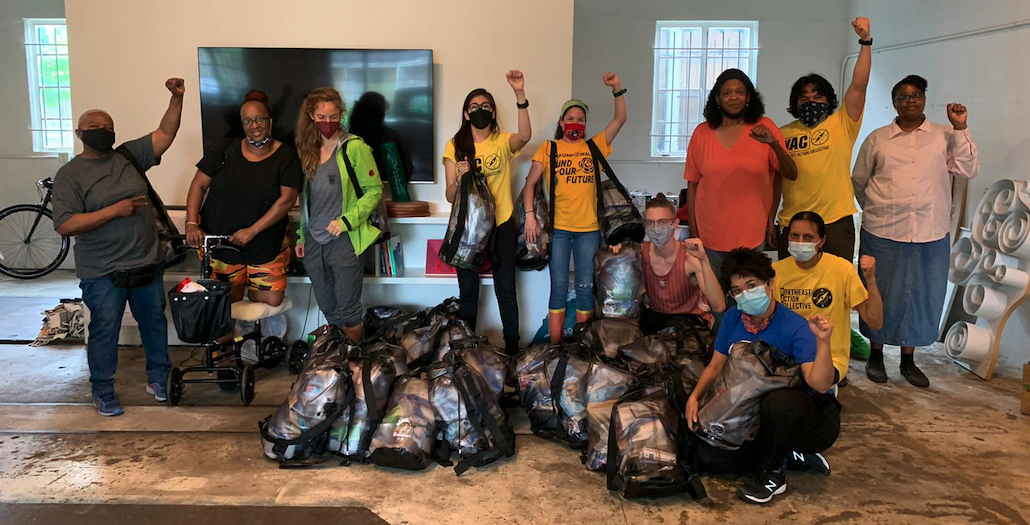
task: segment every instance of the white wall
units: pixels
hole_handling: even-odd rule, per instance
[[[780,126],[794,119],[785,112],[790,88],[797,78],[812,71],[819,72],[835,83],[848,35],[854,35],[848,19],[848,2],[817,0],[780,0],[773,2],[738,0],[703,1],[699,0],[649,0],[645,2],[628,2],[621,0],[578,0],[576,4],[573,67],[573,94],[587,103],[591,109],[588,133],[593,133],[610,120],[613,109],[610,90],[601,83],[601,77],[608,69],[618,73],[628,91],[626,95],[629,119],[616,141],[611,160],[614,168],[628,189],[646,188],[652,191],[678,191],[686,186],[683,177],[683,160],[659,161],[650,159],[650,139],[653,84],[655,21],[660,20],[757,20],[760,44],[756,87],[764,97],[768,116]],[[552,134],[560,105],[551,108],[547,125],[536,124],[538,128]]]
[[[352,48],[428,48],[434,50],[435,159],[441,158],[446,141],[458,128],[463,99],[470,90],[481,86],[493,92],[499,103],[502,128],[513,129],[517,123],[514,98],[503,74],[515,67],[525,72],[531,116],[539,131],[525,151],[532,152],[545,137],[546,118],[571,94],[573,0],[528,0],[515,4],[497,1],[451,0],[394,0],[387,2],[312,0],[290,2],[255,0],[245,3],[202,0],[182,0],[172,3],[119,0],[67,0],[74,112],[100,107],[112,114],[119,138],[123,140],[155,130],[169,97],[162,84],[171,75],[186,78],[187,92],[180,133],[160,165],[148,174],[167,204],[184,204],[188,186],[202,152],[198,83],[197,48],[202,46]],[[366,305],[384,302],[430,305],[457,293],[456,280],[437,285],[366,285]],[[546,314],[547,273],[533,273],[519,276],[522,338],[527,342]],[[436,185],[413,185],[414,198],[433,202],[437,209],[446,213],[450,208],[444,199],[442,166],[436,160]],[[499,323],[492,287],[483,286],[480,325],[484,333],[496,335]],[[531,154],[523,154],[517,161],[514,191],[521,190]],[[308,285],[291,285],[290,294],[296,304],[307,304]],[[424,248],[405,248],[407,265],[423,266],[424,260],[410,254],[424,253]],[[504,33],[504,37],[472,37],[485,23]],[[427,226],[439,230],[435,238],[443,238],[445,224]]]
[[[0,208],[19,203],[38,203],[35,182],[48,176],[52,176],[61,165],[56,155],[34,153],[32,143],[24,25],[24,18],[62,18],[64,14],[64,0],[4,0],[0,5],[0,71],[4,71],[0,78],[0,116],[0,177],[4,190],[0,194]]]
[[[982,169],[980,176],[969,184],[967,201],[967,227],[972,209],[989,186],[1003,178],[1030,179],[1030,132],[1024,124],[1030,113],[1030,97],[1027,93],[1030,77],[1025,53],[1030,47],[1029,27],[873,54],[872,74],[861,141],[872,130],[889,123],[896,115],[890,101],[890,88],[907,74],[919,74],[929,81],[926,115],[933,121],[946,124],[945,104],[959,101],[968,107],[970,132],[979,147]],[[910,0],[906,2],[886,2],[871,0],[854,0],[851,14],[870,16],[876,48],[958,33],[1030,19],[1030,3],[1023,0],[994,0],[988,3],[956,0]],[[1010,319],[1002,338],[1000,355],[1011,363],[1023,363],[1030,357],[1030,305],[1023,305]],[[849,52],[858,51],[849,42]]]
[[[118,0],[67,0],[66,8],[71,42],[71,74],[75,84],[72,103],[76,113],[96,106],[112,113],[120,139],[125,139],[155,129],[168,100],[162,83],[169,76],[182,76],[188,83],[181,131],[161,166],[151,171],[153,183],[167,204],[182,204],[202,150],[199,103],[197,52],[198,46],[366,48],[428,48],[434,50],[436,159],[442,156],[444,143],[458,129],[462,100],[470,90],[482,86],[493,92],[500,102],[502,126],[513,128],[516,122],[514,99],[503,75],[510,67],[524,70],[533,119],[542,124],[549,109],[561,104],[570,94],[572,0],[529,0],[514,6],[508,2],[461,0],[395,0],[388,2],[309,0],[286,3],[272,0],[254,0],[246,3],[185,0],[171,3]],[[471,34],[484,15],[489,23],[513,29],[513,33],[548,35],[548,38],[473,38]],[[437,163],[437,185],[414,185],[415,198],[444,203],[442,166]],[[527,154],[519,163],[520,178],[525,179]],[[539,133],[528,150],[538,145]]]

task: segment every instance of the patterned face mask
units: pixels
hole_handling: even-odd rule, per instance
[[[810,101],[803,104],[797,108],[798,114],[798,119],[806,126],[812,128],[826,118],[829,106],[827,103],[815,102]]]

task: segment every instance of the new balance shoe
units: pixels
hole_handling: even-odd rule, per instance
[[[809,471],[816,472],[825,476],[830,476],[831,470],[827,461],[820,453],[808,454],[803,454],[794,450],[788,458],[787,466],[788,470],[807,472]]]
[[[122,415],[124,410],[117,396],[114,392],[109,392],[111,393],[93,396],[93,404],[99,414],[106,417]]]
[[[765,504],[772,500],[774,496],[783,494],[786,490],[786,484],[784,476],[772,471],[765,470],[758,475],[753,482],[740,487],[737,491],[737,495],[742,501],[752,504]]]
[[[157,382],[152,382],[147,384],[146,388],[146,392],[154,396],[156,401],[161,402],[167,401],[166,386],[165,384]]]

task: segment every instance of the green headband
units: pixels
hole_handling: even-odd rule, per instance
[[[573,107],[579,107],[583,109],[584,113],[588,113],[589,111],[588,106],[584,102],[577,100],[573,99],[568,101],[563,105],[560,113],[559,120],[561,120],[569,109]]]

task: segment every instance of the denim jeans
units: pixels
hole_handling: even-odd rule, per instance
[[[551,287],[549,303],[549,311],[564,311],[568,295],[570,257],[573,258],[575,277],[576,305],[577,311],[593,313],[594,309],[593,287],[594,271],[593,259],[601,244],[601,231],[577,232],[555,229],[551,242],[551,252],[549,266]]]
[[[168,332],[165,311],[166,302],[163,287],[164,266],[156,267],[153,281],[145,286],[129,289],[116,287],[106,276],[81,280],[82,298],[90,313],[87,353],[93,395],[98,396],[114,391],[114,376],[118,360],[118,339],[126,303],[138,324],[146,358],[147,381],[165,383],[171,364],[168,352]]]

